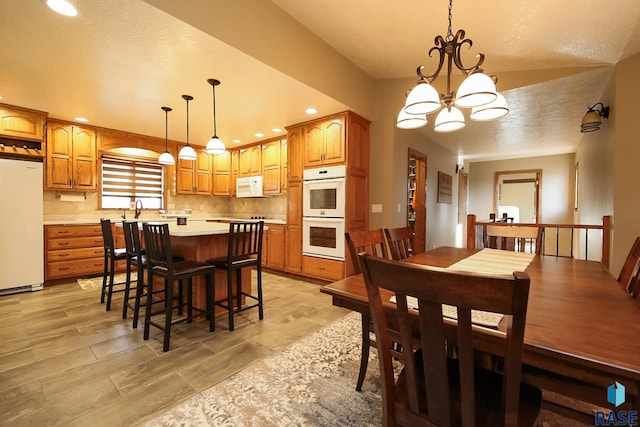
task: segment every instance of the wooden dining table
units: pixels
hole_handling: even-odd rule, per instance
[[[524,341],[523,379],[544,389],[610,409],[631,408],[635,410],[640,409],[640,308],[634,299],[620,286],[612,275],[598,262],[562,257],[536,255],[525,270],[531,279]],[[370,311],[363,277],[360,273],[322,287],[321,292],[331,295],[335,305],[368,315]],[[478,252],[477,249],[443,247],[409,257],[406,262],[445,268]],[[626,387],[626,403],[617,408],[607,402],[607,387],[617,382]],[[481,350],[491,352],[498,334],[488,330],[485,334],[479,327],[477,345]]]

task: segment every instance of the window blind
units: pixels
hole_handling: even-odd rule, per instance
[[[102,208],[109,208],[128,209],[137,200],[141,200],[145,209],[163,209],[163,169],[162,165],[145,161],[132,160],[103,156],[102,161]]]

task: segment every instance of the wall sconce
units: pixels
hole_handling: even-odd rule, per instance
[[[609,115],[609,107],[605,106],[601,103],[597,103],[592,106],[589,106],[587,111],[582,120],[581,129],[581,133],[593,132],[599,129],[602,122],[601,118],[607,119]]]

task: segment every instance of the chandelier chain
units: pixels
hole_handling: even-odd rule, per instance
[[[448,32],[445,40],[448,42],[452,40],[453,40],[452,25],[452,0],[449,0],[448,17]]]

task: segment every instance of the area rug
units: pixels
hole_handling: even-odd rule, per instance
[[[371,351],[368,372],[361,392],[354,391],[359,366],[360,344],[360,316],[354,312],[284,349],[198,394],[145,424],[147,427],[172,426],[381,426],[381,408],[380,383],[376,351]],[[539,424],[544,427],[563,427],[584,425],[544,410]]]
[[[97,276],[99,277],[87,278],[81,278],[77,279],[77,283],[82,289],[86,289],[97,288],[102,286],[103,276]],[[120,283],[125,282],[126,278],[126,273],[121,273],[114,276],[114,283]],[[135,271],[131,275],[131,281],[134,283],[137,277]]]

